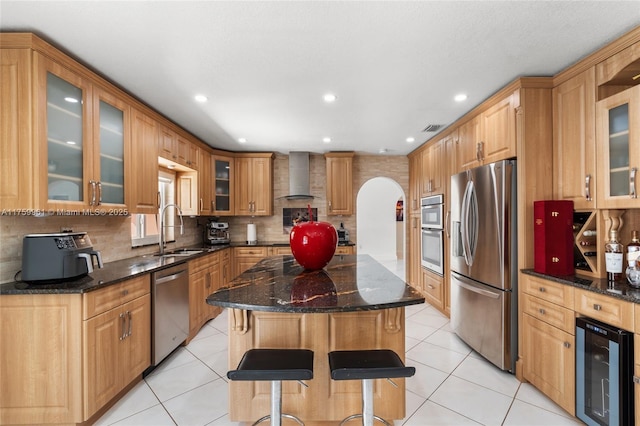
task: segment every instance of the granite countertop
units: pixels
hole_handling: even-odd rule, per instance
[[[231,247],[289,247],[290,245],[289,241],[259,241],[256,243],[249,244],[249,243],[245,241],[237,242],[232,241],[230,244]],[[345,243],[338,243],[338,246],[355,246],[355,242],[350,241]]]
[[[539,273],[531,269],[524,269],[521,271],[525,274],[542,278],[562,284],[570,285],[574,287],[614,297],[635,303],[640,303],[640,288],[636,288],[629,285],[626,279],[611,283],[606,279],[588,277],[579,274],[564,276],[556,276]]]
[[[323,270],[305,272],[290,254],[266,258],[230,282],[229,286],[218,290],[207,298],[207,303],[211,305],[248,310],[294,313],[312,313],[347,312],[384,309],[424,303],[425,299],[421,294],[368,255],[336,255]]]
[[[175,265],[231,247],[228,245],[219,245],[204,247],[193,247],[187,248],[203,250],[201,253],[188,256],[167,256],[163,257],[150,254],[150,255],[139,256],[117,261],[105,263],[103,268],[95,268],[92,273],[82,277],[58,283],[42,284],[43,283],[32,284],[24,282],[8,282],[0,285],[0,295],[31,294],[64,294],[83,293],[91,291],[129,279],[142,274],[151,273],[169,266]]]

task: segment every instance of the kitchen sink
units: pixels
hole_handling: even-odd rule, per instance
[[[173,250],[175,251],[166,252],[163,254],[156,254],[156,256],[167,257],[186,257],[202,253],[204,250],[183,249]]]

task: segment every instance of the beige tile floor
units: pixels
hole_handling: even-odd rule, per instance
[[[449,320],[430,305],[417,305],[406,308],[406,364],[416,366],[416,376],[407,379],[406,418],[395,422],[395,426],[458,425],[511,425],[552,426],[582,424],[552,402],[531,385],[520,383],[513,375],[502,372],[473,351],[453,333],[449,326]],[[240,425],[228,419],[227,368],[227,311],[208,323],[188,346],[180,347],[97,421],[96,425],[105,426],[109,425],[158,426],[168,425],[191,426]],[[402,277],[404,272],[400,269],[393,271]]]

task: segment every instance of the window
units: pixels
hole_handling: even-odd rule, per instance
[[[135,214],[131,215],[131,235],[132,247],[137,247],[146,245],[159,244],[159,238],[158,211],[158,214]],[[159,175],[158,189],[160,198],[160,210],[167,204],[175,202],[175,184],[176,178],[175,174],[161,171]],[[174,241],[174,232],[175,214],[166,213],[165,222],[165,237],[166,241]]]

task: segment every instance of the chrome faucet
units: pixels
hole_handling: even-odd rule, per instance
[[[184,231],[184,227],[181,208],[176,204],[170,203],[163,206],[160,212],[160,217],[159,224],[160,232],[159,237],[160,255],[164,254],[165,243],[164,228],[165,228],[164,221],[165,210],[169,207],[174,207],[178,211],[180,219],[180,235],[183,235]],[[174,227],[179,227],[177,226],[171,226]]]

